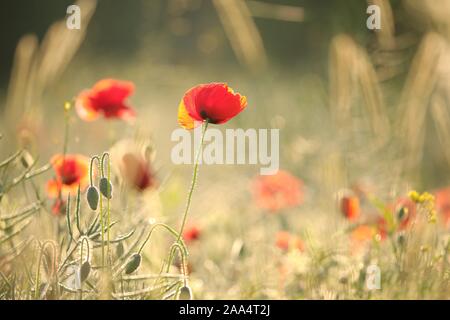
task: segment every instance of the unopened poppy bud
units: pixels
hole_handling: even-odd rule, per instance
[[[109,199],[113,198],[112,197],[112,187],[113,189],[111,182],[105,177],[104,177],[100,179],[99,188],[100,186],[100,191],[102,194],[104,196]]]
[[[83,283],[88,277],[90,273],[91,267],[89,261],[85,261],[81,266],[79,270],[79,277],[80,283]]]
[[[125,267],[125,272],[126,274],[130,274],[137,270],[139,268],[141,261],[141,255],[138,253],[134,253],[130,258]]]
[[[184,286],[180,289],[179,296],[179,300],[192,300],[192,296],[193,297],[191,288],[188,286]]]
[[[99,198],[99,194],[97,188],[94,186],[90,186],[87,191],[87,201],[88,203],[90,208],[95,211],[97,209]]]
[[[119,242],[117,246],[116,247],[116,255],[118,258],[122,256],[124,253],[124,246],[122,242]]]

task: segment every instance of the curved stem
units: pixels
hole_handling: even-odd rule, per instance
[[[174,257],[177,250],[178,250],[181,259],[180,264],[180,268],[183,275],[183,280],[185,287],[187,284],[187,277],[186,262],[186,258],[185,253],[184,253],[182,248],[179,243],[174,243],[171,248],[169,256],[169,260],[166,269],[167,274],[169,272],[171,263]]]
[[[193,175],[190,188],[188,195],[185,211],[183,217],[182,223],[178,236],[177,242],[179,242],[181,238],[186,222],[187,217],[191,203],[194,188],[196,183],[198,170],[199,159],[202,152],[202,150],[204,138],[209,121],[207,119],[203,124],[201,140],[199,148],[198,148],[195,160],[193,172]]]
[[[173,229],[169,226],[163,223],[158,223],[154,225],[153,225],[151,229],[150,229],[146,238],[138,251],[139,255],[141,253],[146,244],[149,240],[154,230],[158,227],[162,227],[169,231],[172,235],[178,239],[178,233]],[[183,241],[180,241],[181,246],[186,256],[187,254],[187,249]]]
[[[90,182],[90,186],[94,185],[93,184],[93,164],[94,160],[97,160],[99,164],[100,163],[100,159],[97,155],[93,155],[95,156],[91,157],[90,164],[90,176],[89,174]]]

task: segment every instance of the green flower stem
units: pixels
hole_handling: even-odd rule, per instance
[[[99,157],[95,155],[95,156],[92,157],[90,161],[90,176],[89,174],[90,182],[90,186],[94,185],[93,184],[93,164],[94,160],[97,160],[99,163],[100,161]]]
[[[179,243],[185,226],[188,213],[190,208],[191,202],[192,197],[197,178],[199,159],[202,152],[202,150],[204,138],[209,122],[210,121],[206,120],[203,125],[202,132],[201,140],[199,148],[198,148],[195,160],[193,172],[193,175],[190,188],[188,195],[185,211],[183,217],[182,223],[177,240],[178,244]]]
[[[101,174],[103,178],[104,176],[104,164],[106,156],[108,158],[107,167],[107,177],[108,181],[109,183],[110,182],[111,174],[110,157],[108,152],[104,152],[102,156],[101,163]],[[108,261],[110,258],[110,229],[108,226],[107,233],[107,255]],[[109,227],[110,223],[110,200],[111,199],[107,198],[107,224]],[[107,191],[108,195],[111,191],[110,188],[110,184],[108,183],[107,187]],[[100,192],[100,197],[102,197],[102,195]]]
[[[100,215],[101,233],[101,242],[102,240],[101,247],[102,254],[101,257],[102,257],[101,262],[102,262],[101,265],[103,271],[104,263],[104,259],[105,255],[104,248],[104,225],[103,208],[103,204],[102,195],[100,192],[99,207]]]

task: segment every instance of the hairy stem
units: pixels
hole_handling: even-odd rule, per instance
[[[199,159],[202,152],[202,150],[204,138],[208,124],[208,120],[206,120],[203,125],[202,132],[201,141],[196,155],[195,160],[192,179],[188,195],[186,206],[183,217],[182,222],[177,241],[179,243],[185,226],[187,217],[190,207],[193,193],[197,179],[198,169]]]

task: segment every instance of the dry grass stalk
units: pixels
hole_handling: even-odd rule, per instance
[[[387,49],[395,47],[396,42],[395,39],[395,29],[394,18],[391,5],[389,0],[368,0],[368,5],[377,5],[380,9],[381,26],[382,26],[380,30],[376,30],[375,33],[377,37],[377,41],[383,49]]]
[[[291,22],[304,22],[304,8],[296,6],[282,5],[267,3],[261,1],[251,0],[247,0],[246,2],[250,10],[252,15],[255,17],[272,19]]]
[[[356,44],[352,38],[347,35],[338,35],[333,40],[331,45],[329,66],[330,80],[330,106],[333,117],[339,128],[352,127],[352,117],[351,110],[354,104],[355,96],[355,87],[359,87],[366,109],[365,116],[370,124],[372,132],[375,138],[376,144],[381,144],[385,142],[389,135],[389,123],[377,77],[375,70],[365,50]]]
[[[441,56],[445,47],[445,40],[439,35],[435,33],[429,33],[423,39],[419,49],[414,58],[404,87],[402,93],[398,110],[399,113],[397,118],[400,119],[398,134],[404,148],[404,155],[406,159],[406,168],[413,169],[422,157],[423,147],[425,135],[426,115],[432,93],[436,85],[439,72],[438,67]],[[439,108],[434,111],[439,113]]]
[[[39,47],[36,36],[32,35],[26,35],[20,40],[16,50],[15,58],[7,98],[5,113],[8,123],[21,123],[24,116],[30,119],[33,119],[33,123],[39,120],[41,101],[42,95],[47,88],[54,84],[70,62],[79,48],[86,35],[87,27],[96,7],[96,0],[79,0],[76,4],[80,7],[82,28],[79,30],[69,30],[66,26],[66,21],[62,20],[55,23],[50,27]]]
[[[253,19],[250,11],[244,0],[213,0],[213,3],[217,11],[231,45],[239,61],[244,65],[255,71],[264,68],[267,64],[267,57],[261,36]]]

